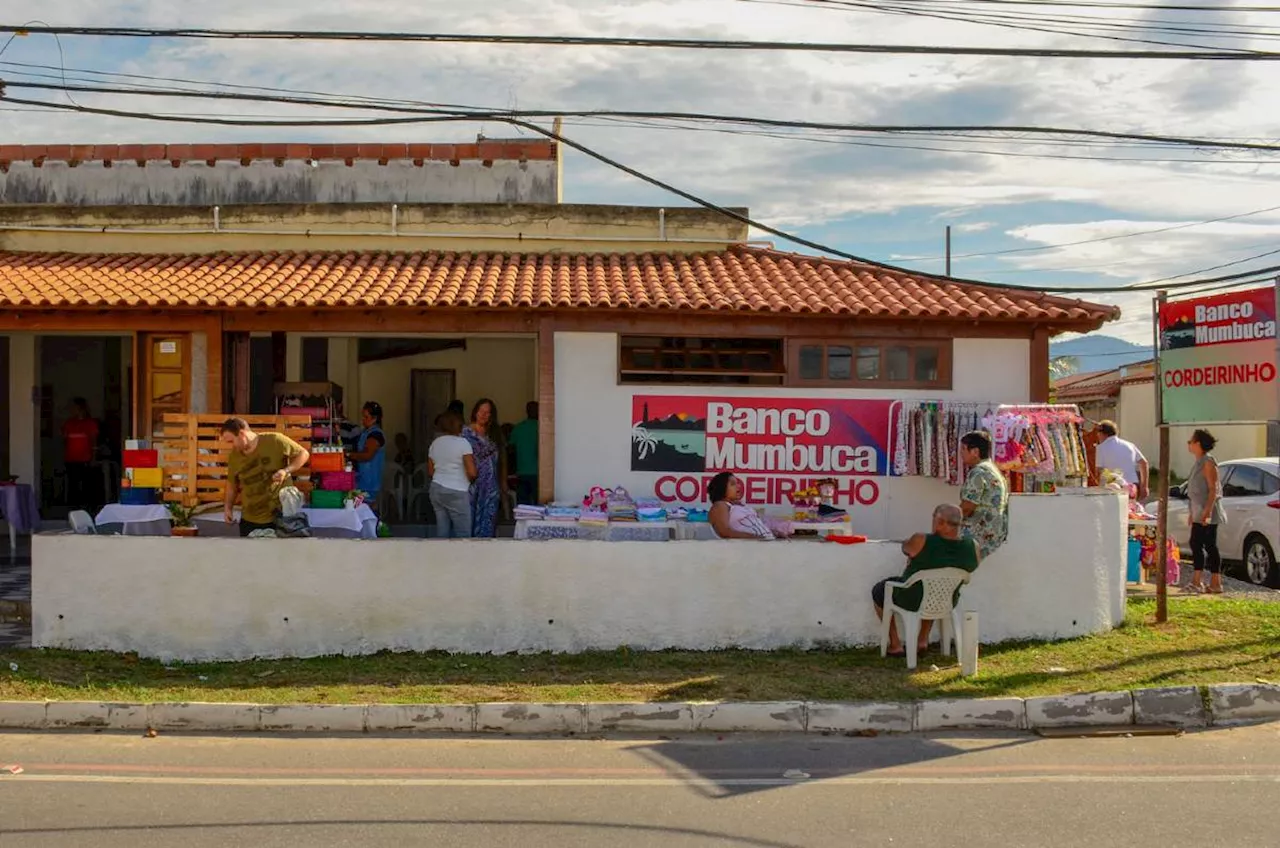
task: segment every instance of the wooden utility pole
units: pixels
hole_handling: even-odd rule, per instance
[[[952,227],[948,225],[945,232],[945,275],[950,278],[952,271]]]
[[[1154,375],[1156,422],[1159,432],[1159,454],[1160,488],[1156,543],[1157,579],[1157,623],[1164,623],[1168,620],[1167,597],[1167,561],[1168,515],[1170,472],[1170,431],[1165,419],[1162,394],[1162,372],[1160,326],[1160,316],[1168,294],[1163,290],[1158,292],[1153,305],[1153,331],[1155,360]]]

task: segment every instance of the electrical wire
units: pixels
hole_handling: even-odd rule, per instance
[[[244,121],[208,117],[187,118],[6,98],[8,102],[121,117],[189,123],[211,123],[228,125],[289,126],[305,125],[316,126],[364,124],[417,123],[487,120],[501,121],[547,137],[616,169],[703,207],[761,231],[809,248],[855,262],[873,265],[910,275],[916,275],[921,272],[855,255],[762,223],[667,183],[611,158],[565,136],[522,119],[524,112],[479,113],[475,112],[446,113],[442,110],[414,110],[434,113],[402,118],[369,118],[343,122],[323,121]],[[1175,277],[1117,288],[1064,286],[1058,287],[994,284],[998,288],[1040,293],[1061,292],[1097,294],[1140,291]],[[1172,289],[1238,279],[1280,269],[1276,266],[1205,280],[1196,280],[1162,287]],[[263,99],[278,103],[282,98],[257,96],[202,93],[220,99]],[[191,92],[140,92],[124,89],[117,93],[142,93],[169,96],[191,96]],[[979,286],[993,286],[989,282],[950,277],[953,282]],[[1191,276],[1250,260],[1246,259],[1177,276]],[[350,108],[387,109],[360,103]],[[32,87],[57,88],[53,86],[15,83]],[[322,101],[305,105],[341,105]]]
[[[198,28],[90,27],[28,27],[0,24],[0,33],[10,32],[106,37],[241,40],[439,43],[581,47],[653,48],[687,50],[815,52],[822,53],[901,55],[972,56],[1023,58],[1057,58],[1185,60],[1216,61],[1280,61],[1280,53],[1259,51],[1217,50],[1174,51],[1170,50],[1102,50],[837,43],[624,37],[350,31],[242,30]]]
[[[54,91],[70,90],[79,92],[145,96],[277,103],[370,111],[388,111],[419,115],[446,115],[456,118],[469,116],[473,120],[502,120],[514,118],[605,117],[692,121],[759,126],[883,133],[907,135],[919,132],[1002,132],[1032,135],[1065,136],[1143,141],[1210,149],[1280,151],[1280,144],[1231,141],[1137,133],[1037,126],[963,125],[873,125],[784,120],[706,113],[689,113],[634,110],[576,110],[566,109],[473,111],[466,109],[400,107],[259,94],[196,91],[177,89],[167,90],[75,85],[63,86],[45,83],[0,80],[0,91],[5,87]],[[414,119],[358,119],[353,121],[313,121],[312,126],[355,126],[404,123],[413,123]],[[262,121],[259,126],[307,126],[307,121]],[[6,96],[2,98],[23,105],[39,105],[44,101],[20,101]],[[215,118],[206,118],[205,123],[225,123]],[[103,114],[112,114],[114,110],[99,110]]]
[[[975,258],[1044,251],[1158,234],[1235,220],[1267,213],[1280,211],[1280,205],[1212,219],[1162,227],[1154,229],[1080,240],[1071,242],[961,254],[952,254],[951,259]],[[903,257],[897,261],[930,261],[946,259],[946,255],[939,256]]]

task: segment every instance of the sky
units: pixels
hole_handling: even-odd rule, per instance
[[[695,111],[844,123],[1036,125],[1217,138],[1280,139],[1280,72],[1275,63],[653,50],[627,48],[118,39],[34,35],[15,39],[0,56],[0,79],[79,82],[87,70],[176,79],[503,108]],[[1280,247],[1280,207],[1280,174],[1280,154],[1010,141],[825,135],[782,131],[775,137],[569,118],[564,135],[718,204],[748,206],[755,219],[850,253],[934,273],[943,271],[944,227],[953,226],[953,274],[1002,284],[1119,286],[1226,266],[1219,274],[1279,263],[1276,257],[1238,261]],[[219,0],[42,0],[39,20],[50,25],[372,30],[705,38],[1046,48],[1153,49],[1145,45],[819,5],[801,0],[644,0],[622,3],[599,0],[496,0],[471,4],[430,0]],[[2,143],[94,143],[219,141],[451,141],[522,134],[500,123],[305,129],[208,127],[0,106]],[[1135,25],[1126,37],[1180,40],[1153,27],[1229,24],[1280,29],[1280,15],[1232,10],[1260,0],[1221,0],[1219,12],[1059,8],[1050,11]],[[565,201],[581,203],[677,205],[684,202],[572,151],[565,153]],[[282,106],[77,94],[77,103],[161,112],[296,117],[352,117]],[[1098,295],[1089,299],[1121,305],[1124,317],[1103,332],[1143,344],[1151,339],[1149,294]],[[1189,43],[1274,50],[1274,40],[1181,37]],[[0,23],[25,24],[37,5],[0,0]],[[1050,246],[1170,227],[1168,232],[1046,249]],[[984,6],[965,0],[914,0],[969,12]],[[10,90],[10,95],[66,101],[59,93]],[[771,235],[757,234],[784,249],[808,252]]]

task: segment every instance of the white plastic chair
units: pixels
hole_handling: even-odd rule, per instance
[[[409,480],[407,495],[407,505],[405,518],[409,521],[416,521],[422,518],[425,513],[418,504],[425,503],[426,509],[430,510],[429,492],[431,480],[427,464],[423,463],[415,468]]]
[[[97,528],[95,522],[88,512],[81,510],[76,510],[69,513],[68,518],[70,526],[74,534],[79,535],[97,535]]]
[[[956,588],[969,582],[971,573],[957,568],[945,568],[919,572],[905,582],[887,582],[885,588],[881,640],[881,656],[887,656],[890,628],[894,614],[899,617],[899,633],[906,649],[907,669],[915,669],[917,664],[917,643],[921,624],[925,621],[941,621],[941,649],[944,656],[950,652],[950,645],[954,640],[957,658],[962,654],[960,608],[952,603]],[[904,588],[923,583],[923,597],[919,612],[904,610],[893,605],[893,591],[897,588]]]

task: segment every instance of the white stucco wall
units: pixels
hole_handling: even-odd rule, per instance
[[[847,546],[814,542],[690,542],[652,543],[378,540],[262,540],[44,535],[35,538],[33,557],[33,642],[36,647],[127,651],[171,661],[370,653],[385,649],[464,652],[568,652],[613,648],[761,649],[878,643],[877,623],[868,594],[876,580],[900,573],[904,560],[895,542]],[[1072,637],[1108,629],[1124,620],[1124,507],[1118,495],[1101,493],[1014,497],[1011,540],[981,566],[962,598],[964,608],[978,610],[983,641]]]
[[[993,339],[955,339],[953,353],[953,389],[947,392],[820,389],[793,389],[757,387],[619,385],[617,374],[618,342],[614,333],[558,333],[555,338],[556,454],[556,499],[577,500],[594,486],[624,485],[635,495],[651,495],[661,474],[630,471],[630,431],[632,423],[632,400],[635,395],[698,395],[761,397],[897,399],[908,398],[968,400],[997,403],[1025,402],[1030,396],[1030,342],[1025,340]],[[957,498],[957,489],[928,478],[875,478],[881,494],[877,504],[852,508],[858,532],[874,537],[897,537],[919,529],[936,504]]]
[[[485,396],[497,403],[502,423],[515,423],[525,418],[525,404],[537,399],[536,374],[536,342],[530,338],[467,338],[465,350],[458,348],[360,364],[359,372],[360,397],[348,396],[348,415],[355,418],[363,401],[375,400],[381,403],[384,413],[384,428],[388,433],[411,432],[411,372],[416,369],[454,370],[456,397],[464,401],[468,416],[473,404]]]

